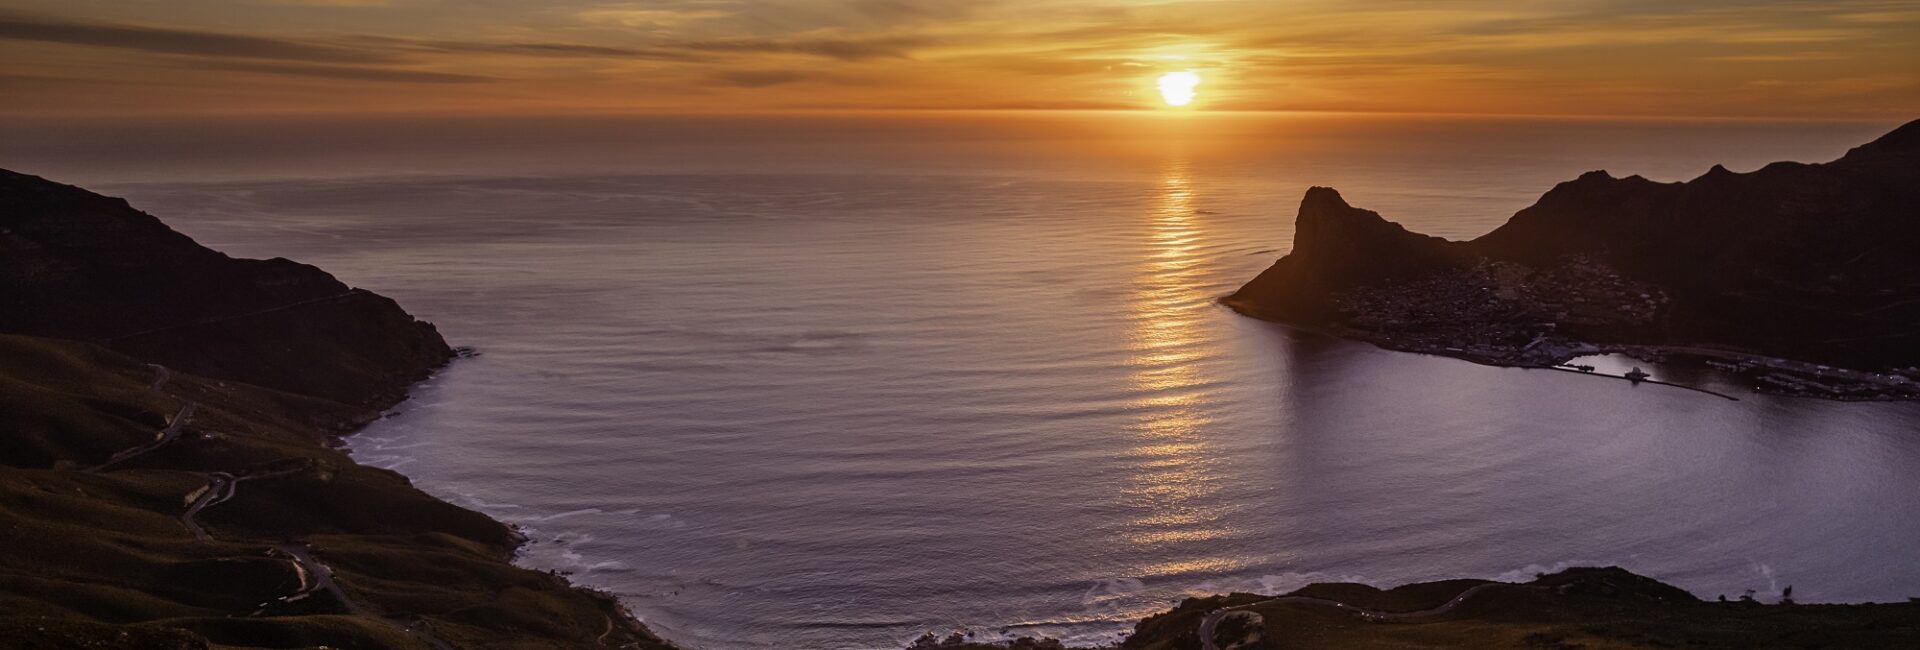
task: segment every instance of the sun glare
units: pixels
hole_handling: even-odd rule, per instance
[[[1167,105],[1175,107],[1182,107],[1191,104],[1196,96],[1196,87],[1202,83],[1202,78],[1191,70],[1168,73],[1158,78],[1158,89]]]

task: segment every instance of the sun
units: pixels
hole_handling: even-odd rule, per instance
[[[1202,83],[1202,78],[1191,70],[1168,73],[1159,77],[1157,84],[1163,99],[1167,105],[1175,107],[1183,107],[1192,103],[1196,97],[1196,87]]]

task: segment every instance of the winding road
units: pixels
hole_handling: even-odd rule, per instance
[[[1202,650],[1219,650],[1215,636],[1219,625],[1228,614],[1257,606],[1276,604],[1305,604],[1331,607],[1352,613],[1369,622],[1385,622],[1437,616],[1447,613],[1475,595],[1494,587],[1523,587],[1506,583],[1493,582],[1477,585],[1465,590],[1444,604],[1433,608],[1408,612],[1387,612],[1362,608],[1332,600],[1305,596],[1284,596],[1218,609],[1208,613],[1199,626],[1198,632]]]
[[[176,439],[191,419],[197,406],[194,402],[186,402],[169,422],[165,428],[158,432],[153,440],[115,453],[106,461],[101,464],[85,469],[89,472],[100,472],[114,465],[150,452],[163,446]]]
[[[273,461],[265,465],[265,470],[257,469],[238,476],[224,472],[210,472],[201,475],[208,481],[207,485],[189,494],[187,510],[181,515],[181,522],[196,539],[206,540],[211,538],[196,520],[197,515],[206,508],[226,502],[235,496],[241,482],[292,475],[312,467],[311,461],[302,458]]]
[[[189,505],[179,520],[197,540],[209,540],[210,536],[197,522],[196,517],[204,508],[224,502],[232,498],[236,491],[237,479],[231,474],[223,472],[213,472],[204,475],[209,484],[188,495]]]
[[[333,569],[314,556],[310,548],[304,544],[288,543],[274,546],[274,550],[287,556],[301,579],[301,587],[295,592],[270,603],[263,603],[254,615],[262,614],[271,604],[296,602],[316,593],[324,592],[330,595],[352,615],[381,621],[418,639],[437,650],[456,650],[455,647],[434,635],[424,620],[405,621],[381,615],[351,598],[335,581]]]
[[[146,366],[155,371],[155,380],[151,383],[150,388],[157,391],[162,390],[167,382],[172,378],[172,371],[161,364],[150,364]]]
[[[350,597],[336,582],[332,568],[317,559],[304,543],[286,543],[273,546],[274,551],[287,557],[300,583],[293,593],[260,605],[251,615],[262,615],[271,605],[297,602],[319,592],[330,594],[349,614],[382,622],[419,640],[436,650],[458,650],[432,632],[427,620],[403,620],[379,614]],[[186,497],[187,506],[179,521],[196,540],[206,541],[213,538],[196,519],[205,509],[232,500],[243,482],[292,475],[311,469],[314,464],[311,458],[293,457],[255,466],[238,475],[227,472],[195,472],[207,481],[206,485],[191,492]],[[115,465],[151,452],[177,439],[191,419],[198,406],[188,400],[153,440],[115,453],[104,462],[83,471],[101,472]],[[172,377],[171,370],[157,364],[147,364],[156,373],[150,388],[161,392]],[[608,633],[612,632],[612,622],[609,618]],[[601,635],[603,645],[606,632]]]

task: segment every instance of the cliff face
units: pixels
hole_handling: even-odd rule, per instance
[[[451,351],[432,325],[414,319],[388,298],[347,286],[320,269],[284,259],[262,260],[236,259],[204,247],[123,201],[31,176],[0,170],[0,287],[0,333],[90,341],[173,369],[321,398],[363,411],[374,411],[399,401],[408,386],[448,359]]]
[[[1688,183],[1660,183],[1593,172],[1559,185],[1497,230],[1470,242],[1446,243],[1391,232],[1370,211],[1320,209],[1319,188],[1309,191],[1293,253],[1225,300],[1231,306],[1256,316],[1342,328],[1364,319],[1369,298],[1420,281],[1442,282],[1470,268],[1480,273],[1472,279],[1505,296],[1504,304],[1473,306],[1456,294],[1434,307],[1471,315],[1533,318],[1537,325],[1604,342],[1709,344],[1868,368],[1920,365],[1920,257],[1912,252],[1920,249],[1920,122],[1913,122],[1826,164],[1776,163],[1742,175],[1718,166]],[[1627,289],[1562,302],[1545,289],[1581,293],[1581,282],[1596,282]],[[1321,224],[1332,214],[1338,226]],[[1607,319],[1608,310],[1628,317]]]
[[[1344,293],[1392,279],[1455,268],[1466,262],[1467,257],[1456,243],[1411,232],[1371,211],[1352,207],[1333,188],[1313,187],[1308,190],[1297,211],[1294,250],[1227,299],[1229,304],[1258,315],[1316,323],[1337,317],[1336,298]]]

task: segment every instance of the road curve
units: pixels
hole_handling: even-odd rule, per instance
[[[319,592],[329,593],[352,615],[376,620],[400,630],[437,650],[458,650],[435,635],[426,621],[417,619],[409,621],[385,616],[371,610],[350,597],[334,580],[333,570],[313,556],[309,548],[303,543],[286,543],[273,546],[274,551],[287,556],[300,582],[294,593],[260,605],[252,614],[261,615],[271,605],[296,602]],[[227,472],[195,473],[206,479],[207,484],[186,495],[187,507],[180,517],[181,523],[196,540],[208,541],[212,537],[196,519],[204,509],[232,500],[242,482],[292,475],[310,469],[314,463],[308,458],[288,458],[253,467],[238,475]],[[118,452],[101,464],[84,469],[88,472],[99,472],[157,449],[177,439],[191,419],[198,405],[188,400],[153,440]],[[172,378],[172,371],[158,364],[147,364],[156,373],[150,388],[161,391]],[[612,632],[612,621],[608,620],[608,633]],[[356,290],[335,298],[360,292]],[[599,641],[604,646],[604,632]]]
[[[231,500],[236,494],[241,482],[291,475],[311,468],[312,463],[303,459],[284,459],[264,465],[269,469],[261,470],[258,466],[253,470],[239,476],[224,472],[211,472],[203,474],[208,482],[206,486],[189,494],[187,510],[181,515],[181,522],[196,539],[205,541],[210,538],[195,518],[204,509]]]
[[[195,403],[189,401],[185,403],[167,425],[152,440],[116,453],[103,463],[86,469],[89,472],[99,472],[119,463],[126,461],[157,449],[176,439],[191,419],[197,407]]]
[[[231,474],[223,472],[213,472],[205,475],[209,484],[189,494],[189,505],[180,519],[185,528],[198,540],[204,541],[211,538],[203,527],[198,524],[196,517],[204,508],[224,502],[232,498],[235,494],[237,479]]]
[[[149,452],[174,440],[190,420],[198,405],[190,401],[186,401],[164,429],[152,440],[116,453],[103,463],[83,469],[87,472],[100,472],[115,464]],[[173,377],[170,369],[158,364],[147,364],[155,373],[155,378],[150,385],[151,389],[164,392],[164,386]]]
[[[456,650],[454,646],[434,635],[425,621],[420,620],[406,621],[381,615],[351,598],[335,581],[333,570],[313,555],[310,548],[301,543],[289,543],[273,546],[275,550],[287,556],[294,565],[296,572],[306,578],[302,580],[302,588],[291,594],[274,602],[282,603],[298,601],[314,593],[323,592],[328,593],[352,615],[377,620],[402,631],[438,650]],[[261,614],[271,603],[264,603],[254,614]]]
[[[150,363],[146,366],[155,371],[155,378],[150,385],[150,388],[157,391],[163,391],[166,384],[172,378],[172,374],[171,370],[160,364]]]
[[[1294,603],[1332,607],[1352,613],[1367,621],[1377,622],[1394,621],[1442,615],[1452,610],[1470,598],[1492,587],[1520,587],[1507,583],[1491,582],[1478,585],[1465,590],[1444,604],[1430,609],[1407,612],[1387,612],[1362,608],[1332,600],[1305,596],[1283,596],[1214,610],[1204,617],[1198,631],[1202,650],[1219,650],[1215,637],[1218,626],[1227,614],[1261,605]]]

